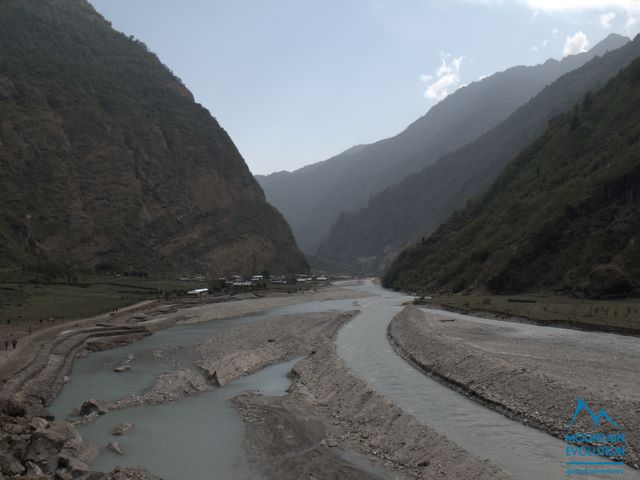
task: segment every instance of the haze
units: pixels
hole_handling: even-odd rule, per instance
[[[254,174],[293,169],[328,158],[354,145],[375,141],[398,133],[441,98],[459,86],[515,64],[534,64],[551,57],[561,58],[568,37],[573,37],[573,48],[579,50],[587,40],[591,46],[613,31],[630,35],[638,31],[631,2],[502,2],[487,0],[461,2],[361,0],[321,2],[282,0],[276,2],[187,0],[178,4],[165,0],[92,0],[93,5],[120,30],[142,40],[177,74],[230,133]],[[439,84],[426,95],[430,85],[440,80]],[[561,9],[579,3],[579,8]]]

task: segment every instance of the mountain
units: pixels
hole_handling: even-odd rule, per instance
[[[640,58],[612,79],[596,94],[587,93],[573,109],[551,120],[544,133],[514,159],[485,194],[454,215],[429,238],[403,252],[384,276],[384,284],[392,287],[431,291],[435,290],[458,291],[470,288],[497,293],[552,290],[596,297],[640,292]]]
[[[438,104],[396,136],[368,145],[357,146],[328,160],[314,164],[292,172],[282,172],[257,178],[265,191],[268,201],[280,210],[292,226],[296,239],[305,253],[312,254],[326,237],[342,211],[354,211],[365,206],[371,197],[391,185],[431,164],[444,155],[466,145],[497,125],[520,106],[561,75],[577,68],[596,56],[621,46],[629,40],[617,35],[612,35],[588,52],[579,55],[566,57],[561,61],[549,60],[543,64],[530,67],[520,66],[511,68],[461,88]]]
[[[544,132],[550,119],[570,108],[589,91],[596,91],[608,80],[640,55],[640,37],[600,57],[596,57],[581,67],[562,76],[517,110],[496,127],[469,144],[443,157],[430,167],[411,175],[372,198],[366,208],[354,213],[343,213],[334,226],[329,237],[318,250],[318,255],[359,268],[379,271],[389,264],[404,247],[424,236],[428,236],[457,209],[464,207],[467,201],[486,191],[509,161]]]
[[[104,262],[117,263],[127,268],[170,274],[205,273],[214,274],[255,272],[264,269],[290,273],[308,268],[284,218],[265,201],[264,195],[228,135],[208,111],[197,103],[184,85],[140,42],[116,32],[85,0],[3,0],[0,4],[0,242],[0,266],[15,266],[43,260],[92,266]]]

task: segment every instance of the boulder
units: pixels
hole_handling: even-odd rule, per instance
[[[78,459],[85,463],[89,462],[99,454],[99,450],[96,446],[89,442],[84,440],[80,442],[73,440],[66,441],[61,453]]]
[[[73,477],[70,472],[61,469],[61,470],[56,471],[54,478],[54,480],[73,480]]]
[[[61,454],[58,459],[58,465],[62,467],[74,477],[74,478],[85,474],[90,472],[89,467],[83,462],[78,459],[67,454]]]
[[[64,421],[62,422],[50,422],[48,430],[60,434],[65,440],[65,444],[68,442],[74,442],[78,444],[82,444],[82,438],[77,429],[69,422]]]
[[[44,473],[40,467],[36,464],[32,462],[29,461],[25,464],[27,472],[26,473],[28,477],[39,477],[44,475]]]
[[[22,417],[26,415],[27,407],[24,403],[11,399],[6,399],[2,401],[1,408],[2,413],[12,417]]]
[[[12,454],[7,451],[0,451],[0,470],[3,474],[11,476],[19,475],[25,472],[25,468]]]
[[[53,421],[55,417],[47,408],[41,405],[30,405],[32,404],[26,406],[26,415],[29,417],[40,417],[46,419],[44,420]]]
[[[122,435],[130,430],[133,426],[133,424],[129,422],[124,422],[112,428],[111,434],[114,435],[118,436]]]
[[[50,429],[44,430],[37,430],[30,436],[25,455],[23,460],[32,462],[38,465],[46,474],[53,473],[56,469],[58,465],[58,456],[66,440],[64,436]]]
[[[81,416],[86,416],[91,414],[95,412],[99,415],[103,415],[109,411],[109,405],[105,402],[93,399],[89,400],[84,402],[81,407],[79,412]]]

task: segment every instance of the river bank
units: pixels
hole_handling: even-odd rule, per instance
[[[72,423],[65,421],[52,422],[54,417],[46,408],[57,395],[67,380],[74,359],[98,351],[122,346],[183,322],[196,323],[248,314],[270,308],[305,302],[350,297],[354,294],[339,288],[330,287],[320,291],[232,301],[223,303],[197,305],[182,309],[179,305],[145,303],[122,311],[117,315],[103,315],[83,320],[71,321],[42,331],[0,360],[2,383],[0,387],[0,422],[3,434],[3,451],[0,457],[0,472],[11,475],[28,475],[44,478],[74,478],[89,472],[88,464],[98,450],[83,441]],[[184,397],[182,389],[175,390],[175,372],[162,378],[151,389],[147,398],[140,399],[135,397],[124,399],[120,408],[142,403],[162,403]],[[131,470],[121,469],[99,478],[143,478],[144,470]],[[176,376],[179,381],[192,381],[189,371]],[[68,436],[57,435],[55,428],[62,429]],[[195,394],[202,390],[202,385],[195,384]]]
[[[462,315],[426,311],[408,306],[389,323],[388,336],[397,353],[425,373],[481,403],[505,415],[562,439],[576,408],[576,399],[580,398],[593,407],[604,408],[623,427],[627,440],[624,462],[638,469],[638,447],[640,436],[640,401],[637,383],[637,372],[640,367],[640,352],[637,356],[622,355],[579,338],[581,332],[568,331],[560,338],[546,338],[537,340],[533,331],[527,336],[515,335],[507,323],[497,326],[466,320]],[[589,432],[589,421],[587,415],[576,422],[575,427]],[[558,335],[565,332],[558,328]]]
[[[487,295],[475,295],[451,295],[417,298],[414,304],[482,318],[528,323],[535,325],[593,332],[601,332],[640,336],[640,301],[635,299],[593,300],[559,296],[527,295],[509,296]]]

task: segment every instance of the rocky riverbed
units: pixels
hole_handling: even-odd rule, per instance
[[[262,320],[258,322],[230,329],[208,339],[198,346],[198,358],[197,365],[214,384],[221,386],[240,376],[248,374],[269,365],[313,353],[322,339],[334,337],[338,329],[358,312],[354,311],[346,313],[325,312],[279,316]]]
[[[638,388],[637,373],[640,368],[640,356],[624,356],[578,341],[572,342],[566,338],[555,340],[551,337],[537,339],[532,335],[525,338],[512,332],[507,323],[491,328],[482,323],[469,321],[446,313],[429,313],[415,307],[407,307],[393,319],[389,326],[388,337],[398,353],[423,372],[471,397],[475,400],[510,417],[563,439],[576,407],[576,399],[580,398],[597,410],[604,408],[621,425],[626,437],[626,453],[623,460],[638,469],[638,446],[640,442],[640,392]],[[590,431],[594,427],[586,415],[579,418],[574,427],[579,431]],[[607,431],[610,426],[602,425],[601,430]],[[571,332],[572,337],[581,332]]]
[[[368,384],[351,372],[337,356],[334,343],[336,328],[330,328],[315,337],[312,350],[307,357],[296,364],[291,373],[293,383],[285,397],[266,397],[253,393],[241,395],[233,401],[247,423],[246,449],[250,458],[261,467],[266,478],[273,479],[321,478],[394,478],[507,479],[512,478],[490,463],[474,457],[442,435],[430,429],[374,391]],[[344,452],[358,451],[368,460],[370,468],[349,460]],[[280,342],[279,333],[287,338],[290,333],[274,324],[266,336]],[[245,329],[252,329],[252,325],[227,331],[226,340],[233,343],[235,335],[247,335]],[[376,466],[384,473],[376,473]]]

